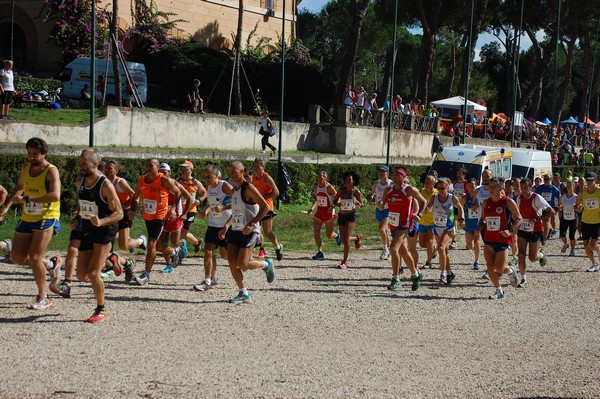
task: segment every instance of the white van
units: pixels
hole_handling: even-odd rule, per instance
[[[527,177],[532,180],[536,177],[546,174],[552,175],[552,167],[551,154],[547,151],[519,148],[513,148],[512,151],[513,156],[512,177],[515,178],[523,178]]]
[[[80,99],[82,90],[85,84],[90,85],[90,58],[80,57],[68,63],[59,75],[59,79],[63,82],[63,94],[69,98]],[[106,102],[109,104],[115,104],[115,90],[114,83],[113,64],[111,60],[101,59],[96,59],[96,76],[104,76],[106,83]],[[128,69],[140,95],[142,102],[145,103],[147,98],[147,77],[144,63],[126,62]],[[124,93],[127,81],[122,66],[120,66],[122,86],[122,93]],[[95,89],[97,80],[94,85],[88,89],[88,93]]]

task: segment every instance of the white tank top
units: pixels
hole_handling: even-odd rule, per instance
[[[244,182],[239,189],[235,187],[232,198],[232,220],[231,231],[242,231],[245,227],[259,212],[259,208],[258,204],[247,204],[243,199],[242,192],[250,183]],[[251,230],[258,233],[260,230],[260,223],[256,223]]]
[[[384,186],[381,182],[381,180],[378,180],[376,185],[375,192],[375,204],[376,204],[383,199],[383,196],[386,189],[387,188],[392,186],[392,181],[388,179],[386,184]],[[384,209],[388,209],[388,205],[386,204]]]
[[[229,209],[221,212],[215,212],[214,210],[216,206],[227,206],[231,202],[229,201],[230,197],[223,192],[223,185],[225,182],[221,180],[214,189],[210,184],[207,188],[207,199],[210,210],[209,215],[209,220],[208,225],[211,227],[222,227],[227,223],[233,211]]]
[[[574,194],[569,199],[566,194],[561,195],[562,210],[563,208],[562,215],[562,219],[567,220],[576,220],[576,216],[574,208],[576,201],[578,195]]]
[[[454,224],[451,217],[453,212],[453,195],[449,193],[447,199],[443,202],[441,202],[437,193],[434,197],[432,211],[433,211],[434,225],[440,227],[450,227]]]

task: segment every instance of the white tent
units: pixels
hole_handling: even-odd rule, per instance
[[[461,96],[456,96],[450,98],[434,101],[432,103],[434,106],[442,108],[461,109],[465,104],[465,98]],[[467,102],[469,111],[487,111],[486,107],[476,103],[469,100]]]

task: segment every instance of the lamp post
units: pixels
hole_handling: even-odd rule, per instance
[[[91,97],[90,113],[89,120],[90,118],[89,135],[89,146],[92,147],[94,146],[94,127],[95,105],[96,98],[95,97],[95,83],[96,69],[95,65],[96,53],[95,39],[96,17],[96,0],[92,0],[91,5],[91,39],[90,62],[91,62],[90,69],[90,88],[91,92],[90,99]]]
[[[286,0],[283,0],[282,19],[282,23],[281,46],[282,50],[281,57],[281,80],[280,103],[279,128],[278,153],[278,162],[277,166],[278,174],[278,181],[282,180],[281,179],[280,175],[281,173],[282,155],[282,142],[283,122],[284,100],[284,91],[285,69],[285,49],[286,51],[285,42],[285,27],[286,17],[285,19],[286,11]],[[279,210],[280,202],[279,196],[277,199],[277,207]]]
[[[556,127],[558,113],[556,109],[557,85],[558,54],[558,50],[560,39],[560,31],[561,9],[561,0],[558,0],[557,22],[556,29],[555,56],[554,54],[554,83],[553,92],[552,120]],[[554,132],[552,128],[550,131],[550,141],[552,141]],[[586,126],[584,122],[584,130]]]
[[[464,144],[465,140],[467,124],[468,102],[468,96],[470,75],[471,53],[472,32],[473,24],[474,0],[471,0],[471,8],[469,28],[469,32],[467,48],[467,68],[465,84],[465,91],[464,95],[465,103],[464,101],[463,121],[463,125],[462,144]]]
[[[515,127],[516,129],[515,119],[517,108],[517,94],[519,75],[520,53],[521,38],[521,34],[523,18],[524,4],[524,0],[521,0],[520,21],[517,42],[517,47],[516,51],[517,53],[516,64],[515,79],[513,98],[513,108],[512,131],[511,146],[515,148]]]
[[[387,130],[387,143],[386,164],[389,169],[390,163],[390,156],[391,134],[391,129],[393,121],[393,111],[394,90],[395,70],[396,52],[397,30],[397,22],[398,4],[398,0],[395,0],[394,15],[393,43],[392,56],[391,77],[391,81],[389,97],[389,107],[388,112],[389,114]]]

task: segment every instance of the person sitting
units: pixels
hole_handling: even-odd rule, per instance
[[[89,86],[88,84],[84,84],[84,85],[80,92],[80,99],[82,103],[82,106],[87,107],[91,104],[90,103],[91,96],[89,92]]]

